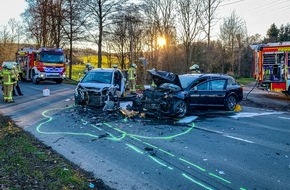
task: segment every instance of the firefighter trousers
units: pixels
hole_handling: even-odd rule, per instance
[[[3,84],[3,92],[4,102],[13,102],[12,92],[13,90],[13,84]]]
[[[130,92],[132,93],[136,93],[136,79],[129,79],[129,84]]]

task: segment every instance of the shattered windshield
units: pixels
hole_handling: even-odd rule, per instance
[[[179,75],[179,79],[182,87],[184,89],[188,87],[193,81],[197,79],[200,75]]]
[[[162,88],[169,89],[175,91],[180,91],[181,89],[179,86],[171,83],[164,83],[159,86]]]
[[[112,72],[88,72],[84,77],[81,82],[84,83],[100,83],[111,84],[112,76]]]

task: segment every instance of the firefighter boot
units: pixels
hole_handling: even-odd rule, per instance
[[[23,94],[22,93],[19,85],[17,85],[16,88],[18,95],[22,96]]]

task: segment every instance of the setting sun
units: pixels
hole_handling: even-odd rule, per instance
[[[166,45],[166,41],[164,37],[158,37],[157,42],[158,45],[162,47],[162,46]]]

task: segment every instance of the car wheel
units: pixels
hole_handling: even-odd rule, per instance
[[[187,112],[187,105],[185,101],[183,100],[178,100],[174,102],[173,109],[173,114],[177,117],[181,118],[185,116]]]
[[[63,80],[64,79],[59,78],[61,79],[57,79],[53,80],[58,84],[61,84]]]
[[[226,99],[225,106],[226,110],[231,111],[233,111],[235,108],[237,104],[237,98],[235,96],[231,95]]]

